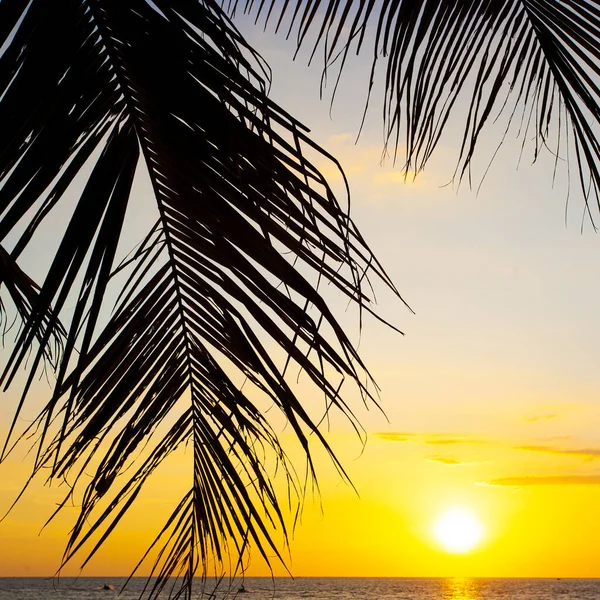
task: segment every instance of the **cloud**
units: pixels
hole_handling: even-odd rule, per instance
[[[567,449],[546,445],[526,445],[514,447],[514,449],[519,450],[533,452],[543,453],[562,456],[576,456],[581,457],[587,460],[594,460],[600,458],[600,448],[585,448]]]
[[[493,479],[488,482],[478,482],[476,485],[491,487],[514,487],[560,485],[600,485],[600,475],[561,475],[557,476],[523,476],[509,477]]]
[[[544,414],[540,415],[528,416],[523,417],[523,421],[527,423],[533,423],[541,421],[545,421],[557,418],[559,416],[556,412],[551,414]]]
[[[327,139],[328,144],[338,144],[350,141],[354,142],[357,137],[357,133],[344,132],[342,133],[330,135]]]
[[[397,442],[404,442],[413,440],[417,434],[410,433],[390,432],[379,432],[374,434],[377,437],[386,441]]]
[[[430,456],[426,459],[433,462],[438,462],[443,464],[448,465],[456,466],[466,464],[456,459],[447,457],[439,456]]]
[[[423,439],[424,443],[432,445],[450,445],[464,443],[473,443],[473,440],[460,438],[441,438],[430,437]]]
[[[458,434],[454,435],[442,433],[418,433],[396,432],[379,432],[374,434],[377,437],[384,440],[394,442],[408,442],[408,441],[424,443],[430,445],[446,445],[463,444],[484,443],[481,439],[473,437],[469,435]]]
[[[396,199],[399,191],[410,188],[412,193],[417,193],[424,197],[437,188],[429,178],[432,174],[416,173],[402,168],[404,148],[399,148],[398,162],[378,144],[366,146],[355,144],[357,134],[348,131],[328,136],[326,148],[343,166],[343,171],[349,180],[354,201],[369,203]],[[342,173],[334,162],[321,156],[314,156],[314,163],[320,172],[341,196],[345,196],[345,189],[341,187],[343,179]],[[418,210],[424,209],[421,202]]]
[[[374,147],[361,147],[357,149],[353,148],[351,144],[345,142],[351,134],[341,134],[338,136],[331,136],[331,138],[338,138],[337,143],[331,145],[329,149],[343,167],[343,174],[338,165],[334,161],[320,159],[315,166],[326,179],[331,182],[341,182],[344,174],[351,179],[355,176],[360,176],[361,179],[366,176],[369,180],[369,173],[379,169],[379,165],[381,150]],[[356,180],[353,180],[351,188],[356,192]]]
[[[423,438],[423,443],[431,445],[445,445],[468,444],[482,443],[482,440],[468,435],[460,435],[450,436],[447,434],[429,434]]]
[[[481,464],[480,461],[464,461],[451,457],[442,456],[438,455],[432,455],[427,457],[427,460],[440,463],[444,465],[453,466],[469,466],[479,464]]]

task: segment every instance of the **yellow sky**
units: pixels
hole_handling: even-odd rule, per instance
[[[358,145],[354,145],[363,96],[352,92],[357,85],[352,78],[340,92],[331,121],[327,102],[318,103],[318,68],[309,73],[301,64],[289,67],[290,45],[257,32],[251,35],[275,70],[274,96],[315,130],[315,137],[344,164],[352,186],[354,218],[416,315],[383,292],[379,298],[381,313],[408,334],[404,338],[369,321],[360,337],[360,350],[382,390],[380,399],[389,420],[376,410],[357,412],[369,435],[365,449],[342,421],[334,419],[328,437],[360,494],[344,483],[325,457],[317,453],[321,490],[320,502],[308,500],[291,544],[290,569],[295,576],[515,576],[600,577],[600,435],[600,378],[598,372],[600,239],[586,228],[580,233],[578,190],[573,188],[568,223],[566,227],[564,174],[551,189],[551,159],[515,170],[518,142],[508,141],[478,196],[463,186],[458,193],[447,183],[456,149],[447,139],[424,174],[408,184],[389,162],[381,168],[379,112],[371,120]],[[59,564],[73,508],[37,536],[61,493],[35,485],[0,527],[0,575],[51,575]],[[175,458],[156,476],[142,502],[85,573],[127,575],[172,507],[174,491],[186,487],[186,460]],[[457,556],[444,551],[432,535],[432,524],[446,509],[459,506],[472,510],[485,529],[481,544],[471,552]],[[7,508],[18,491],[28,464],[20,455],[0,467],[0,508]],[[269,574],[256,555],[249,566],[248,575]],[[354,313],[340,317],[359,342]],[[0,407],[0,425],[6,429],[11,405]],[[481,146],[484,158],[494,146],[492,138]],[[322,164],[335,183],[335,170]],[[64,573],[77,573],[77,562]],[[306,403],[317,410],[307,392]]]
[[[596,456],[591,449],[577,449],[571,444],[549,442],[534,448],[520,445],[520,439],[424,432],[384,432],[370,435],[365,451],[349,433],[332,433],[330,437],[352,477],[361,497],[344,483],[321,455],[321,502],[308,500],[292,541],[288,563],[295,576],[535,576],[590,577],[598,575],[600,524],[596,515],[600,496],[600,477],[594,476]],[[77,509],[70,509],[38,537],[41,524],[61,495],[57,491],[35,487],[1,526],[3,543],[0,547],[0,575],[48,575],[54,572],[64,544],[64,534]],[[186,488],[187,472],[174,461],[152,482],[144,498],[119,531],[84,572],[90,575],[127,575],[164,519],[178,491]],[[471,552],[458,555],[445,552],[431,532],[436,518],[450,507],[461,507],[474,512],[484,529],[482,543]],[[3,490],[0,498],[4,505],[17,489],[11,484],[23,474],[18,464],[3,466]],[[269,575],[260,558],[255,555],[249,565],[248,575]],[[78,574],[77,560],[63,574]],[[580,453],[564,454],[565,446]],[[284,575],[285,571],[276,565],[275,574]]]

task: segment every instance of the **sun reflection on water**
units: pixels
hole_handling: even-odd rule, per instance
[[[480,600],[483,598],[481,589],[482,585],[482,581],[477,579],[466,577],[457,577],[443,579],[440,600]]]

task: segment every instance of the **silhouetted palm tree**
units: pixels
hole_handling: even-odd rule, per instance
[[[353,50],[374,51],[373,69],[385,57],[385,123],[388,143],[407,146],[406,168],[420,170],[430,157],[461,93],[470,100],[456,176],[466,173],[482,126],[500,111],[540,148],[551,135],[573,152],[586,199],[598,201],[600,152],[594,129],[599,121],[600,9],[593,0],[277,0],[221,6],[211,0],[1,0],[0,5],[0,203],[2,318],[6,327],[13,311],[22,319],[1,380],[7,388],[25,364],[27,375],[2,457],[13,448],[18,419],[33,382],[43,369],[56,373],[45,407],[24,435],[36,439],[35,472],[69,483],[62,506],[82,487],[81,510],[65,551],[65,562],[84,546],[90,557],[113,530],[164,457],[187,445],[194,456],[189,488],[157,538],[156,581],[150,594],[158,593],[171,575],[182,576],[181,594],[190,595],[192,574],[212,560],[241,555],[251,545],[264,556],[279,554],[272,527],[286,533],[285,518],[263,455],[274,457],[293,488],[300,485],[257,398],[266,397],[282,413],[305,452],[310,476],[314,476],[309,444],[311,434],[334,457],[318,425],[286,382],[285,373],[294,364],[323,396],[325,410],[338,409],[359,427],[339,391],[343,380],[352,380],[367,401],[372,401],[370,379],[356,351],[323,298],[319,286],[329,285],[370,313],[368,275],[395,290],[310,156],[333,158],[311,141],[304,127],[267,97],[268,68],[229,21],[237,7],[297,37],[297,42],[324,51],[327,69],[342,67]],[[156,212],[156,221],[140,244],[123,260],[124,224],[131,215],[134,181],[138,172],[148,172],[151,192],[137,191]],[[50,218],[53,227],[69,212],[56,249],[43,247],[40,237]],[[37,253],[48,264],[36,284],[31,269]],[[374,48],[362,48],[368,28],[374,32]]]

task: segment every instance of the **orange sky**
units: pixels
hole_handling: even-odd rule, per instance
[[[332,433],[331,438],[352,475],[361,497],[355,494],[321,458],[321,503],[308,501],[291,544],[290,570],[297,576],[538,576],[589,577],[598,576],[600,525],[596,514],[600,496],[598,477],[590,476],[595,458],[559,455],[552,447],[536,450],[519,447],[517,439],[450,435],[434,432],[415,435],[372,435],[359,459],[360,446],[349,433]],[[38,537],[41,524],[60,495],[56,490],[40,489],[37,485],[1,526],[0,576],[52,575],[64,545],[64,534],[76,509],[70,509]],[[188,465],[178,468],[178,459],[173,459],[150,486],[147,493],[121,529],[84,572],[89,575],[127,575],[166,516],[178,489],[185,489]],[[472,551],[458,556],[445,551],[431,533],[434,521],[443,511],[456,506],[471,510],[479,518],[484,530],[482,543]],[[2,504],[15,494],[12,480],[23,473],[19,464],[3,466]],[[269,575],[258,556],[249,565],[248,575]],[[76,560],[63,574],[77,574],[79,564]],[[275,574],[284,575],[285,571],[276,565]]]

